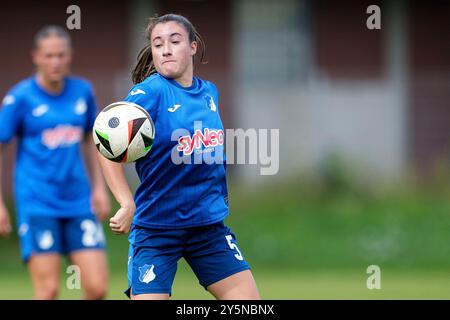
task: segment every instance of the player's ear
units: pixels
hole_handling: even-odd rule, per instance
[[[191,49],[191,54],[192,56],[196,54],[197,50],[197,41],[193,41],[193,43],[192,41],[190,45]]]
[[[38,64],[38,50],[37,48],[33,48],[30,53],[33,64],[36,65]]]
[[[74,57],[74,52],[71,47],[70,49],[69,47],[68,52],[68,63],[70,64],[72,61]]]

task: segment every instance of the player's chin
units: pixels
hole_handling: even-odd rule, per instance
[[[50,74],[48,77],[49,81],[52,82],[61,82],[64,78],[65,74],[61,73],[53,73],[55,74]]]
[[[175,78],[175,79],[179,77],[179,73],[177,68],[170,66],[166,66],[168,67],[163,66],[160,71],[160,72],[164,77],[169,78]]]

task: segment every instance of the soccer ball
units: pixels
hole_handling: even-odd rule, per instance
[[[99,152],[110,161],[129,163],[133,162],[145,156],[150,150],[153,144],[155,133],[154,123],[146,110],[134,103],[121,101],[113,103],[104,108],[98,115],[93,126],[93,137],[95,145]]]

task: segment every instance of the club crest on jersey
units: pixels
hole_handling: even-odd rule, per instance
[[[224,144],[224,130],[215,130],[207,128],[204,128],[203,132],[197,128],[192,136],[188,135],[182,136],[178,139],[177,151],[182,151],[184,155],[191,155],[194,150],[202,149],[202,145],[206,148],[213,147]]]
[[[87,106],[86,101],[82,98],[81,98],[76,101],[75,108],[74,110],[77,115],[81,115],[85,113],[87,110]]]
[[[207,106],[211,111],[215,112],[217,111],[217,107],[213,99],[210,95],[205,95],[207,96],[204,96],[205,101],[206,99]]]
[[[41,250],[47,250],[49,249],[53,246],[54,242],[54,239],[51,231],[49,229],[38,234],[38,244]]]
[[[147,284],[152,281],[156,278],[156,274],[154,272],[154,267],[156,267],[152,264],[153,265],[144,264],[144,266],[138,268],[140,273],[139,280],[140,281]]]

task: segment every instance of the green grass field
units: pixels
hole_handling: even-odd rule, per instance
[[[295,184],[250,191],[232,187],[230,193],[230,216],[226,221],[237,236],[239,246],[252,267],[262,297],[266,299],[450,299],[450,199],[448,188],[427,189],[400,189],[378,192],[356,189],[328,190]],[[6,239],[0,239],[0,299],[28,299],[32,297],[31,287],[25,266],[20,263],[17,238],[15,234]],[[126,237],[114,236],[107,230],[109,264],[111,268],[108,299],[126,299],[122,292],[126,285],[126,267],[128,243]],[[210,295],[200,286],[186,263],[181,261],[173,290],[173,299],[211,299]],[[381,289],[368,290],[366,286],[368,275],[365,271],[369,265],[378,265],[381,269]],[[61,278],[61,299],[77,299],[81,297],[81,291],[64,289],[65,279]]]
[[[366,284],[367,275],[364,270],[321,271],[317,272],[286,271],[262,270],[256,269],[254,273],[262,298],[267,299],[450,299],[450,272],[422,271],[396,271],[382,270],[381,289],[367,289]],[[212,299],[212,296],[199,285],[194,275],[187,268],[184,262],[177,275],[173,289],[173,299]],[[32,291],[26,272],[8,276],[3,275],[1,279],[1,288],[0,299],[31,299]],[[122,292],[126,285],[125,274],[113,273],[110,278],[108,299],[127,299]],[[61,279],[61,299],[79,299],[82,295],[81,290],[69,290],[64,287],[65,279]]]

